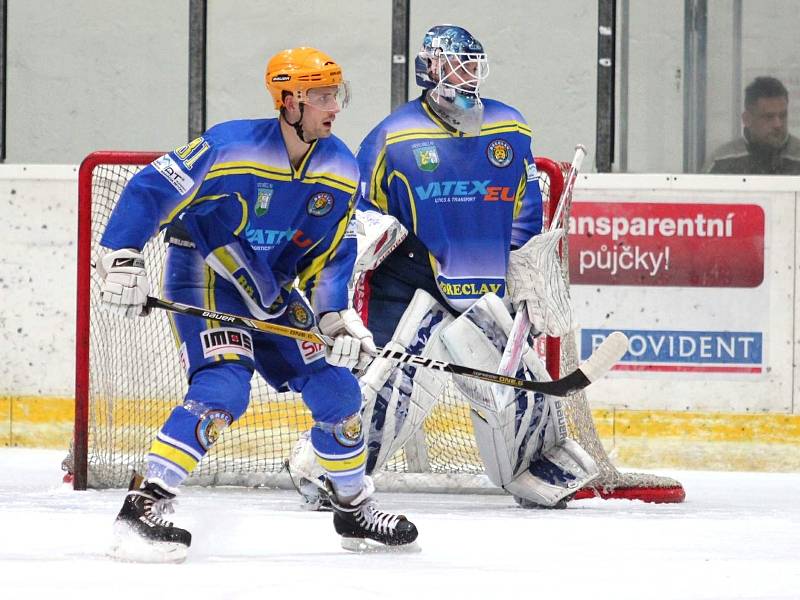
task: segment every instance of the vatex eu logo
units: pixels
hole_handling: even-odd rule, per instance
[[[761,332],[720,331],[621,330],[629,337],[629,350],[612,370],[625,371],[731,373],[761,373],[763,368],[763,341]],[[581,360],[588,358],[591,354],[614,329],[581,329]]]

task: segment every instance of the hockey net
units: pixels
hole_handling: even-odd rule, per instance
[[[153,311],[148,317],[131,320],[100,310],[100,280],[91,267],[98,258],[99,240],[122,190],[133,175],[161,154],[144,152],[97,152],[84,159],[79,172],[79,211],[76,354],[76,399],[74,439],[64,465],[77,489],[127,486],[132,470],[142,470],[149,445],[175,405],[180,404],[188,386],[164,311]],[[188,479],[186,484],[291,487],[284,463],[299,435],[313,424],[299,394],[274,392],[258,374],[254,375],[249,410],[223,434]],[[380,489],[410,491],[497,492],[483,473],[483,466],[475,443],[467,402],[449,385],[415,440],[395,455],[375,480]],[[620,473],[611,462],[597,434],[585,393],[570,397],[566,403],[571,434],[597,461],[603,474],[593,489],[581,490],[576,497],[620,497],[659,502],[681,502],[684,490],[676,480],[646,474]],[[537,161],[546,215],[550,214],[560,195],[568,165],[540,157]],[[577,367],[577,351],[573,335],[562,344],[552,339],[542,340],[538,349],[545,358],[550,374]],[[153,291],[159,289],[166,248],[160,235],[149,241],[143,251]],[[566,243],[563,264],[568,265]]]

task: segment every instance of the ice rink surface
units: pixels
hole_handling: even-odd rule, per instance
[[[199,598],[279,600],[286,598],[460,600],[464,598],[546,600],[558,598],[629,599],[800,599],[800,474],[701,472],[661,472],[679,479],[686,486],[687,500],[679,505],[650,505],[639,502],[591,500],[573,502],[563,511],[524,510],[504,496],[382,495],[382,506],[407,514],[419,527],[421,553],[356,555],[341,549],[329,514],[300,511],[295,493],[257,489],[185,489],[173,519],[194,534],[188,560],[179,566],[118,563],[106,557],[112,522],[125,496],[122,490],[75,492],[60,482],[62,451],[0,449],[0,598],[172,599]]]

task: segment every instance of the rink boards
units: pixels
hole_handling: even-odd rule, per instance
[[[798,178],[676,175],[586,175],[578,181],[570,242],[572,293],[581,324],[579,353],[584,357],[610,330],[624,330],[635,343],[614,372],[590,388],[589,396],[601,438],[622,466],[667,466],[797,470],[800,444],[800,379],[797,372],[796,282],[798,263],[797,225]],[[70,438],[74,379],[75,213],[76,169],[72,167],[0,165],[0,202],[5,213],[3,235],[8,250],[0,261],[6,304],[0,361],[3,385],[0,391],[0,444],[62,447]],[[276,408],[256,417],[248,426],[270,428],[283,418],[280,428],[290,435],[309,424],[301,409],[279,416]],[[129,402],[163,404],[158,390],[150,399],[140,397]],[[174,356],[160,356],[159,361],[174,361]]]

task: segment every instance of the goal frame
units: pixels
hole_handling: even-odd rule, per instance
[[[73,489],[84,490],[88,487],[90,364],[90,295],[92,239],[92,208],[93,174],[98,165],[146,165],[165,153],[153,151],[96,151],[87,156],[80,165],[78,177],[78,225],[77,258],[75,403],[74,431],[72,457]],[[547,203],[546,219],[552,217],[564,186],[563,170],[568,167],[568,163],[561,163],[545,157],[536,157],[536,168],[547,173],[550,187],[549,198],[555,200]],[[553,378],[559,378],[560,345],[558,338],[548,338],[546,345],[546,362],[548,370]]]

